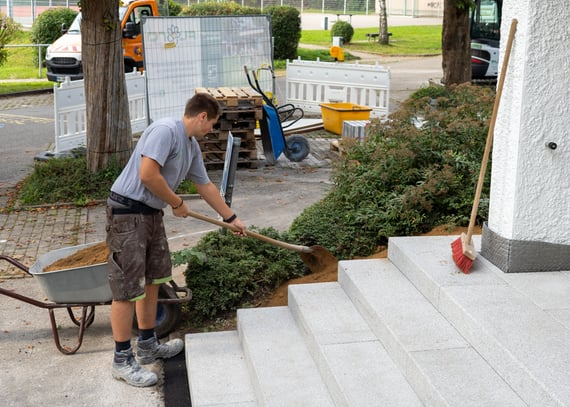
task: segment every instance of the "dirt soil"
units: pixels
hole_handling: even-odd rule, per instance
[[[337,281],[338,275],[338,263],[330,263],[320,270],[313,270],[312,273],[305,276],[290,280],[284,283],[266,300],[261,303],[262,307],[282,306],[286,306],[288,302],[288,286],[291,284],[304,284],[313,283],[332,282]],[[457,227],[451,228],[447,226],[440,226],[433,229],[429,232],[420,236],[433,236],[458,235],[467,231],[467,227]],[[380,258],[387,258],[387,248],[381,248],[379,251],[365,258],[367,259]],[[476,226],[474,233],[481,234],[481,228]]]

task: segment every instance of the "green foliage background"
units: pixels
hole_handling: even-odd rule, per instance
[[[205,2],[201,3],[197,3],[183,8],[180,14],[182,16],[202,16],[235,15],[241,15],[260,14],[261,12],[260,8],[252,7],[242,6],[235,2]]]
[[[5,45],[9,43],[17,32],[21,29],[21,26],[17,23],[11,18],[6,16],[2,13],[0,13],[0,67],[6,63],[8,56],[8,52],[6,47],[5,49]]]

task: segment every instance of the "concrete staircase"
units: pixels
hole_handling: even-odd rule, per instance
[[[479,255],[468,276],[459,272],[452,261],[450,244],[456,237],[407,237],[390,239],[388,259],[340,261],[338,282],[290,286],[288,307],[245,309],[238,310],[238,331],[186,335],[186,358],[192,406],[423,406],[570,406],[570,272],[505,274]]]

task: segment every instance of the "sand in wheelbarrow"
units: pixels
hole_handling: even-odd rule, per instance
[[[102,242],[79,250],[70,256],[57,260],[42,270],[46,272],[63,270],[88,266],[97,264],[106,263],[108,260],[109,254],[109,250],[105,242]]]

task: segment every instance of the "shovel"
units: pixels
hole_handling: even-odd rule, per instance
[[[305,246],[292,244],[277,240],[246,229],[247,236],[254,238],[272,245],[278,247],[300,253],[300,257],[310,270],[314,273],[324,270],[332,266],[336,266],[338,262],[335,256],[322,246]],[[188,210],[187,215],[200,220],[234,231],[239,231],[239,229],[227,223],[190,210]]]

